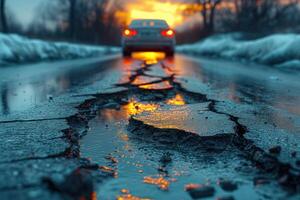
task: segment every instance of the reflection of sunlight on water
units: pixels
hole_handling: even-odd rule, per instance
[[[121,191],[123,194],[117,197],[117,200],[151,200],[148,198],[142,198],[135,196],[134,196],[131,194],[130,194],[129,190],[125,189],[122,189]]]
[[[136,52],[132,53],[132,58],[135,59],[146,61],[144,62],[148,65],[156,64],[159,60],[163,60],[166,56],[165,53],[161,52]]]
[[[147,112],[152,112],[158,109],[159,107],[159,105],[157,104],[147,104],[139,102],[136,101],[132,99],[129,104],[128,103],[125,107],[128,116],[136,115],[142,113],[146,111]]]
[[[125,105],[121,106],[121,108],[117,110],[118,109],[105,109],[101,110],[100,114],[100,118],[105,120],[106,121],[110,122],[117,121],[125,120],[129,118],[131,116],[139,114],[145,112],[152,112],[158,109],[160,105],[151,103],[145,103],[139,102],[133,99],[131,99],[129,103]]]
[[[127,151],[131,151],[132,149],[132,148],[129,142],[129,138],[128,134],[124,133],[118,133],[118,138],[124,142],[124,144],[123,149]]]
[[[119,138],[123,141],[125,142],[129,141],[129,139],[128,134],[124,133],[120,133],[122,134],[119,134]]]
[[[152,112],[151,114],[147,115],[143,115],[137,116],[137,119],[158,128],[165,129],[175,129],[186,130],[190,132],[196,132],[199,124],[195,125],[193,125],[193,121],[190,119],[191,117],[192,110],[187,107],[182,106],[184,107],[176,109],[175,109],[171,112],[168,110],[159,110],[159,112]]]
[[[108,172],[113,172],[115,171],[111,168],[107,166],[101,166],[99,167],[101,171]]]
[[[120,81],[118,82],[121,83],[126,83],[130,81],[129,79],[132,74],[131,70],[133,69],[131,69],[133,62],[133,60],[129,58],[125,58],[123,59],[122,72],[122,77]]]
[[[180,94],[176,94],[176,96],[171,99],[167,100],[166,103],[170,105],[175,105],[179,106],[182,105],[186,105],[186,103],[182,95]]]
[[[136,78],[135,79],[131,84],[134,85],[140,85],[154,81],[157,81],[157,78],[153,78],[141,75],[142,76],[139,76]]]
[[[150,84],[140,85],[139,88],[144,89],[152,90],[167,89],[171,89],[173,86],[168,82],[170,81],[164,81],[162,82]]]
[[[157,178],[149,177],[144,177],[144,181],[142,182],[149,184],[157,185],[161,190],[168,190],[170,183],[169,181],[165,179],[161,176]]]

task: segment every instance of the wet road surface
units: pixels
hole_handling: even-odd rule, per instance
[[[137,53],[131,58],[123,59],[117,56],[104,59],[87,60],[77,63],[67,62],[46,70],[39,65],[30,65],[21,69],[15,75],[13,70],[6,68],[1,75],[1,124],[8,123],[17,116],[19,120],[24,120],[40,118],[47,119],[47,114],[41,114],[43,107],[33,114],[18,114],[62,98],[61,102],[77,109],[73,115],[59,116],[66,119],[69,128],[63,130],[69,145],[66,157],[88,159],[102,173],[111,174],[111,178],[95,182],[90,198],[107,199],[190,199],[205,198],[264,199],[299,198],[296,192],[299,188],[299,168],[300,96],[300,88],[299,73],[283,72],[263,66],[240,64],[201,58],[194,58],[178,55],[174,59],[164,58],[164,55],[151,53]],[[69,98],[83,98],[70,104]],[[58,193],[67,193],[63,190]]]

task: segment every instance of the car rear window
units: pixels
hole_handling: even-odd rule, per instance
[[[133,20],[130,25],[130,27],[155,27],[164,28],[168,28],[168,25],[166,21],[162,20]]]

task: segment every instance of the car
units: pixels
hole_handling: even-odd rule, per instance
[[[133,20],[127,28],[123,30],[122,43],[122,48],[123,56],[127,57],[130,56],[132,52],[148,51],[155,52],[165,52],[166,56],[170,57],[174,56],[176,41],[175,36],[175,32],[168,24],[165,20],[153,19],[137,19]]]

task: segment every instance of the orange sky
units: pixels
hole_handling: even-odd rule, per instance
[[[133,19],[141,18],[146,19],[154,19],[152,18],[159,19],[165,19],[173,29],[174,28],[180,29],[187,26],[191,26],[202,21],[201,15],[200,17],[199,12],[202,9],[200,5],[196,4],[193,0],[186,0],[188,1],[180,0],[163,0],[165,1],[157,0],[128,0],[125,4],[126,11],[117,11],[116,15],[119,20],[119,23],[128,25]],[[227,1],[223,1],[218,7],[225,7],[229,8],[233,10],[236,9],[232,2]],[[284,3],[289,3],[290,0],[280,0]],[[113,6],[115,2],[112,0],[110,6]],[[189,23],[182,23],[187,22]]]

